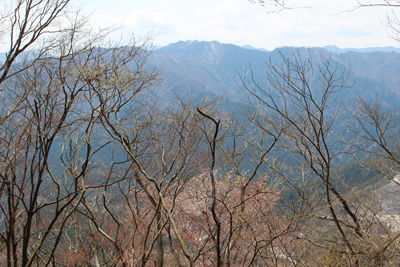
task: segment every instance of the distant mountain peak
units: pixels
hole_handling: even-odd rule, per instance
[[[166,52],[181,56],[187,56],[197,54],[201,54],[207,58],[214,60],[214,56],[222,52],[234,47],[242,49],[265,52],[271,52],[263,48],[256,48],[250,45],[246,45],[240,46],[233,44],[227,43],[223,43],[216,41],[204,41],[192,40],[182,41],[182,40],[156,49],[157,51]]]
[[[269,51],[263,48],[256,48],[250,45],[242,45],[244,46],[240,46],[245,49],[256,50],[265,52],[269,52]]]
[[[257,48],[253,46],[249,45],[245,45],[241,46],[236,45],[227,43],[223,43],[216,41],[206,41],[190,40],[184,41],[183,40],[155,49],[161,51],[181,51],[187,49],[194,49],[198,51],[201,49],[206,49],[212,52],[216,52],[220,49],[224,47],[230,46],[234,46],[250,50],[255,50],[265,52],[271,52],[263,48]],[[375,52],[391,53],[392,52],[400,53],[400,49],[392,46],[384,47],[377,47],[355,48],[341,48],[335,45],[328,45],[323,47],[318,47],[326,50],[332,53],[337,54],[342,54],[348,52],[370,53]],[[293,48],[293,47],[284,46],[274,49],[278,49]],[[303,48],[301,47],[295,47],[298,48]]]
[[[339,54],[345,53],[348,52],[370,53],[374,52],[378,52],[389,53],[393,52],[400,53],[400,48],[392,47],[394,46],[382,47],[377,47],[357,48],[340,48],[335,45],[330,45],[323,47],[323,48],[332,53]]]
[[[199,56],[211,62],[216,61],[219,54],[223,51],[235,45],[229,44],[221,43],[217,41],[202,41],[190,40],[188,41],[181,41],[167,45],[156,50],[158,51],[171,53],[178,56],[185,57],[195,56]]]
[[[199,43],[199,41],[195,40],[189,40],[185,42],[189,45],[197,43]],[[183,42],[185,41],[181,41],[179,42]]]

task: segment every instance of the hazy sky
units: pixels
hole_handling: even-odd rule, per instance
[[[267,13],[274,9],[268,6],[264,8],[256,4],[252,4],[246,0],[143,0],[139,1],[125,0],[89,0],[83,10],[88,11],[93,11],[92,20],[94,24],[102,26],[116,25],[124,27],[123,32],[133,32],[139,35],[150,33],[154,35],[154,44],[161,46],[181,40],[195,40],[216,41],[241,45],[248,44],[257,47],[261,47],[271,50],[280,46],[316,46],[335,45],[342,48],[353,47],[397,46],[396,42],[388,36],[388,28],[383,24],[386,19],[386,14],[390,14],[392,10],[388,8],[365,8],[350,12],[341,12],[351,9],[355,4],[355,0],[291,0],[291,4],[313,7],[289,10],[278,13]],[[394,11],[400,13],[400,9]]]

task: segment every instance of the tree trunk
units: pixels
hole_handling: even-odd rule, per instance
[[[157,267],[163,267],[164,261],[164,250],[163,243],[162,234],[160,232],[162,230],[161,211],[160,207],[159,207],[156,212],[157,226],[157,233],[158,231],[160,233],[158,237],[157,238],[156,245],[157,243]]]

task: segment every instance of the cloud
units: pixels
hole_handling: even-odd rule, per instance
[[[92,23],[101,27],[122,27],[123,31],[127,31],[134,32],[139,35],[146,35],[150,32],[153,32],[155,34],[162,34],[171,35],[176,34],[177,30],[177,26],[178,21],[173,15],[165,13],[159,12],[153,12],[146,9],[137,10],[127,16],[123,18],[115,16],[101,14],[94,14],[92,17]]]
[[[215,29],[222,28],[228,30],[236,30],[240,29],[240,23],[243,18],[242,13],[241,15],[241,10],[238,6],[234,5],[219,4],[212,8],[202,9],[196,10],[195,14],[198,15],[198,19],[204,23],[199,24],[206,29],[211,29],[211,28]]]
[[[127,17],[125,25],[134,29],[149,29],[161,32],[163,34],[175,34],[177,30],[177,26],[176,26],[178,22],[176,18],[170,14],[158,12],[153,12],[149,10],[138,10],[131,15]]]
[[[139,5],[130,4],[124,8],[124,12],[104,12],[100,14],[95,14],[99,23],[119,25],[124,25],[127,29],[140,35],[144,35],[151,31],[157,35],[154,42],[158,45],[163,45],[181,40],[217,40],[221,42],[232,43],[240,45],[249,44],[256,47],[263,47],[267,49],[288,45],[301,46],[323,46],[329,44],[348,47],[383,46],[395,44],[387,35],[386,28],[380,23],[380,19],[384,19],[385,14],[382,10],[374,9],[364,9],[353,12],[337,13],[352,7],[351,1],[345,0],[329,1],[329,2],[310,0],[301,1],[305,5],[314,7],[310,9],[297,9],[269,14],[269,8],[264,8],[245,0],[209,0],[195,1],[171,0],[167,2],[160,0],[142,1]],[[129,13],[129,8],[135,11]]]
[[[352,37],[369,36],[373,36],[373,33],[370,32],[362,29],[356,29],[348,27],[344,28],[342,28],[337,31],[337,35],[347,37]]]

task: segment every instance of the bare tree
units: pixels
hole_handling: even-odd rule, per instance
[[[16,57],[36,41],[46,29],[60,14],[68,1],[20,1],[15,13],[14,27],[21,27],[18,41],[12,40],[13,45],[3,69],[3,79],[0,85],[3,90],[2,102],[1,170],[0,203],[2,219],[1,235],[2,241],[1,246],[8,266],[28,266],[56,264],[65,260],[59,250],[66,249],[66,244],[76,241],[68,232],[76,219],[76,213],[91,205],[86,195],[95,195],[100,188],[104,189],[110,183],[120,182],[124,177],[119,176],[111,180],[97,174],[107,169],[107,164],[97,159],[101,153],[109,151],[111,140],[105,140],[99,132],[99,110],[93,89],[93,84],[102,84],[102,95],[111,103],[110,95],[115,96],[119,90],[131,89],[130,93],[134,95],[135,84],[139,84],[139,90],[153,84],[157,77],[154,73],[147,73],[143,68],[147,55],[144,44],[140,45],[133,38],[130,43],[123,44],[102,42],[108,31],[94,33],[79,20],[79,16],[72,17],[66,31],[55,31],[59,34],[39,53],[39,57],[29,57],[17,67],[10,68]],[[45,54],[51,47],[53,54]],[[13,28],[12,37],[18,31]]]
[[[365,1],[361,0],[357,0],[357,2],[358,6],[355,8],[372,7],[400,7],[400,4],[398,0],[369,0]]]
[[[251,3],[257,3],[261,6],[265,8],[265,7],[276,8],[268,12],[279,12],[290,9],[307,8],[311,8],[307,6],[305,6],[293,5],[290,0],[247,0]]]
[[[355,136],[356,140],[353,145],[357,151],[361,151],[363,156],[368,157],[361,162],[364,166],[383,175],[396,183],[399,181],[393,180],[399,172],[400,161],[398,132],[400,124],[398,109],[385,107],[379,99],[372,101],[367,101],[360,96],[352,101],[351,118],[349,125]]]
[[[399,8],[400,6],[400,2],[397,0],[357,0],[357,4],[351,9],[343,12],[352,12],[359,9],[364,8],[387,8],[391,9],[391,14],[386,15],[386,20],[384,23],[389,29],[389,36],[393,39],[398,42],[400,41],[400,25],[398,17],[396,14],[395,9]]]
[[[91,85],[96,101],[93,101],[92,110],[98,110],[101,124],[112,140],[118,145],[119,149],[126,157],[131,173],[139,191],[146,196],[146,200],[152,208],[151,212],[155,217],[149,221],[147,233],[148,240],[143,244],[141,265],[145,265],[147,261],[153,257],[154,248],[156,255],[155,260],[157,266],[164,266],[166,247],[165,238],[173,236],[178,241],[180,249],[187,259],[190,265],[194,265],[194,260],[182,237],[174,215],[176,199],[193,176],[199,174],[203,159],[203,137],[199,134],[198,123],[201,118],[194,113],[189,105],[181,102],[178,109],[159,109],[155,106],[150,105],[142,94],[150,83],[139,83],[145,79],[140,79],[138,84],[128,85],[126,91],[119,86],[121,90],[112,92],[102,89],[103,84],[102,80]],[[119,218],[109,209],[108,211],[113,218]],[[126,205],[131,205],[128,200],[126,197]],[[170,245],[172,249],[176,250],[175,246]],[[157,229],[152,229],[154,224]],[[133,92],[132,87],[137,89]],[[118,224],[117,219],[113,220]]]
[[[60,29],[56,27],[66,12],[70,0],[19,0],[17,1],[4,1],[4,8],[0,18],[1,29],[0,33],[3,40],[9,47],[4,60],[1,64],[0,69],[1,73],[0,80],[0,84],[8,77],[13,75],[27,68],[27,65],[14,64],[20,56],[24,58],[18,61],[19,63],[29,59],[32,64],[53,49],[57,42],[57,35],[68,29]],[[35,49],[35,52],[26,52]]]
[[[339,126],[339,120],[342,109],[340,104],[334,102],[334,94],[341,90],[350,86],[347,81],[349,73],[342,69],[330,59],[320,58],[317,64],[313,64],[311,54],[304,60],[299,52],[289,58],[282,55],[282,63],[278,64],[269,63],[269,70],[267,74],[270,88],[265,89],[253,80],[251,84],[243,77],[243,83],[254,102],[261,109],[267,109],[270,113],[270,124],[277,128],[282,133],[283,141],[282,145],[287,151],[300,155],[302,160],[298,163],[304,163],[321,182],[324,188],[325,199],[330,215],[325,219],[333,222],[341,238],[351,255],[353,265],[358,266],[357,251],[348,234],[348,229],[352,230],[358,236],[362,238],[363,234],[359,219],[346,197],[337,190],[333,182],[335,175],[335,169],[334,160],[340,155],[346,151],[342,144],[343,133],[332,137],[333,128]],[[351,223],[343,223],[342,213],[350,218]],[[341,211],[336,210],[335,199],[340,203]]]

